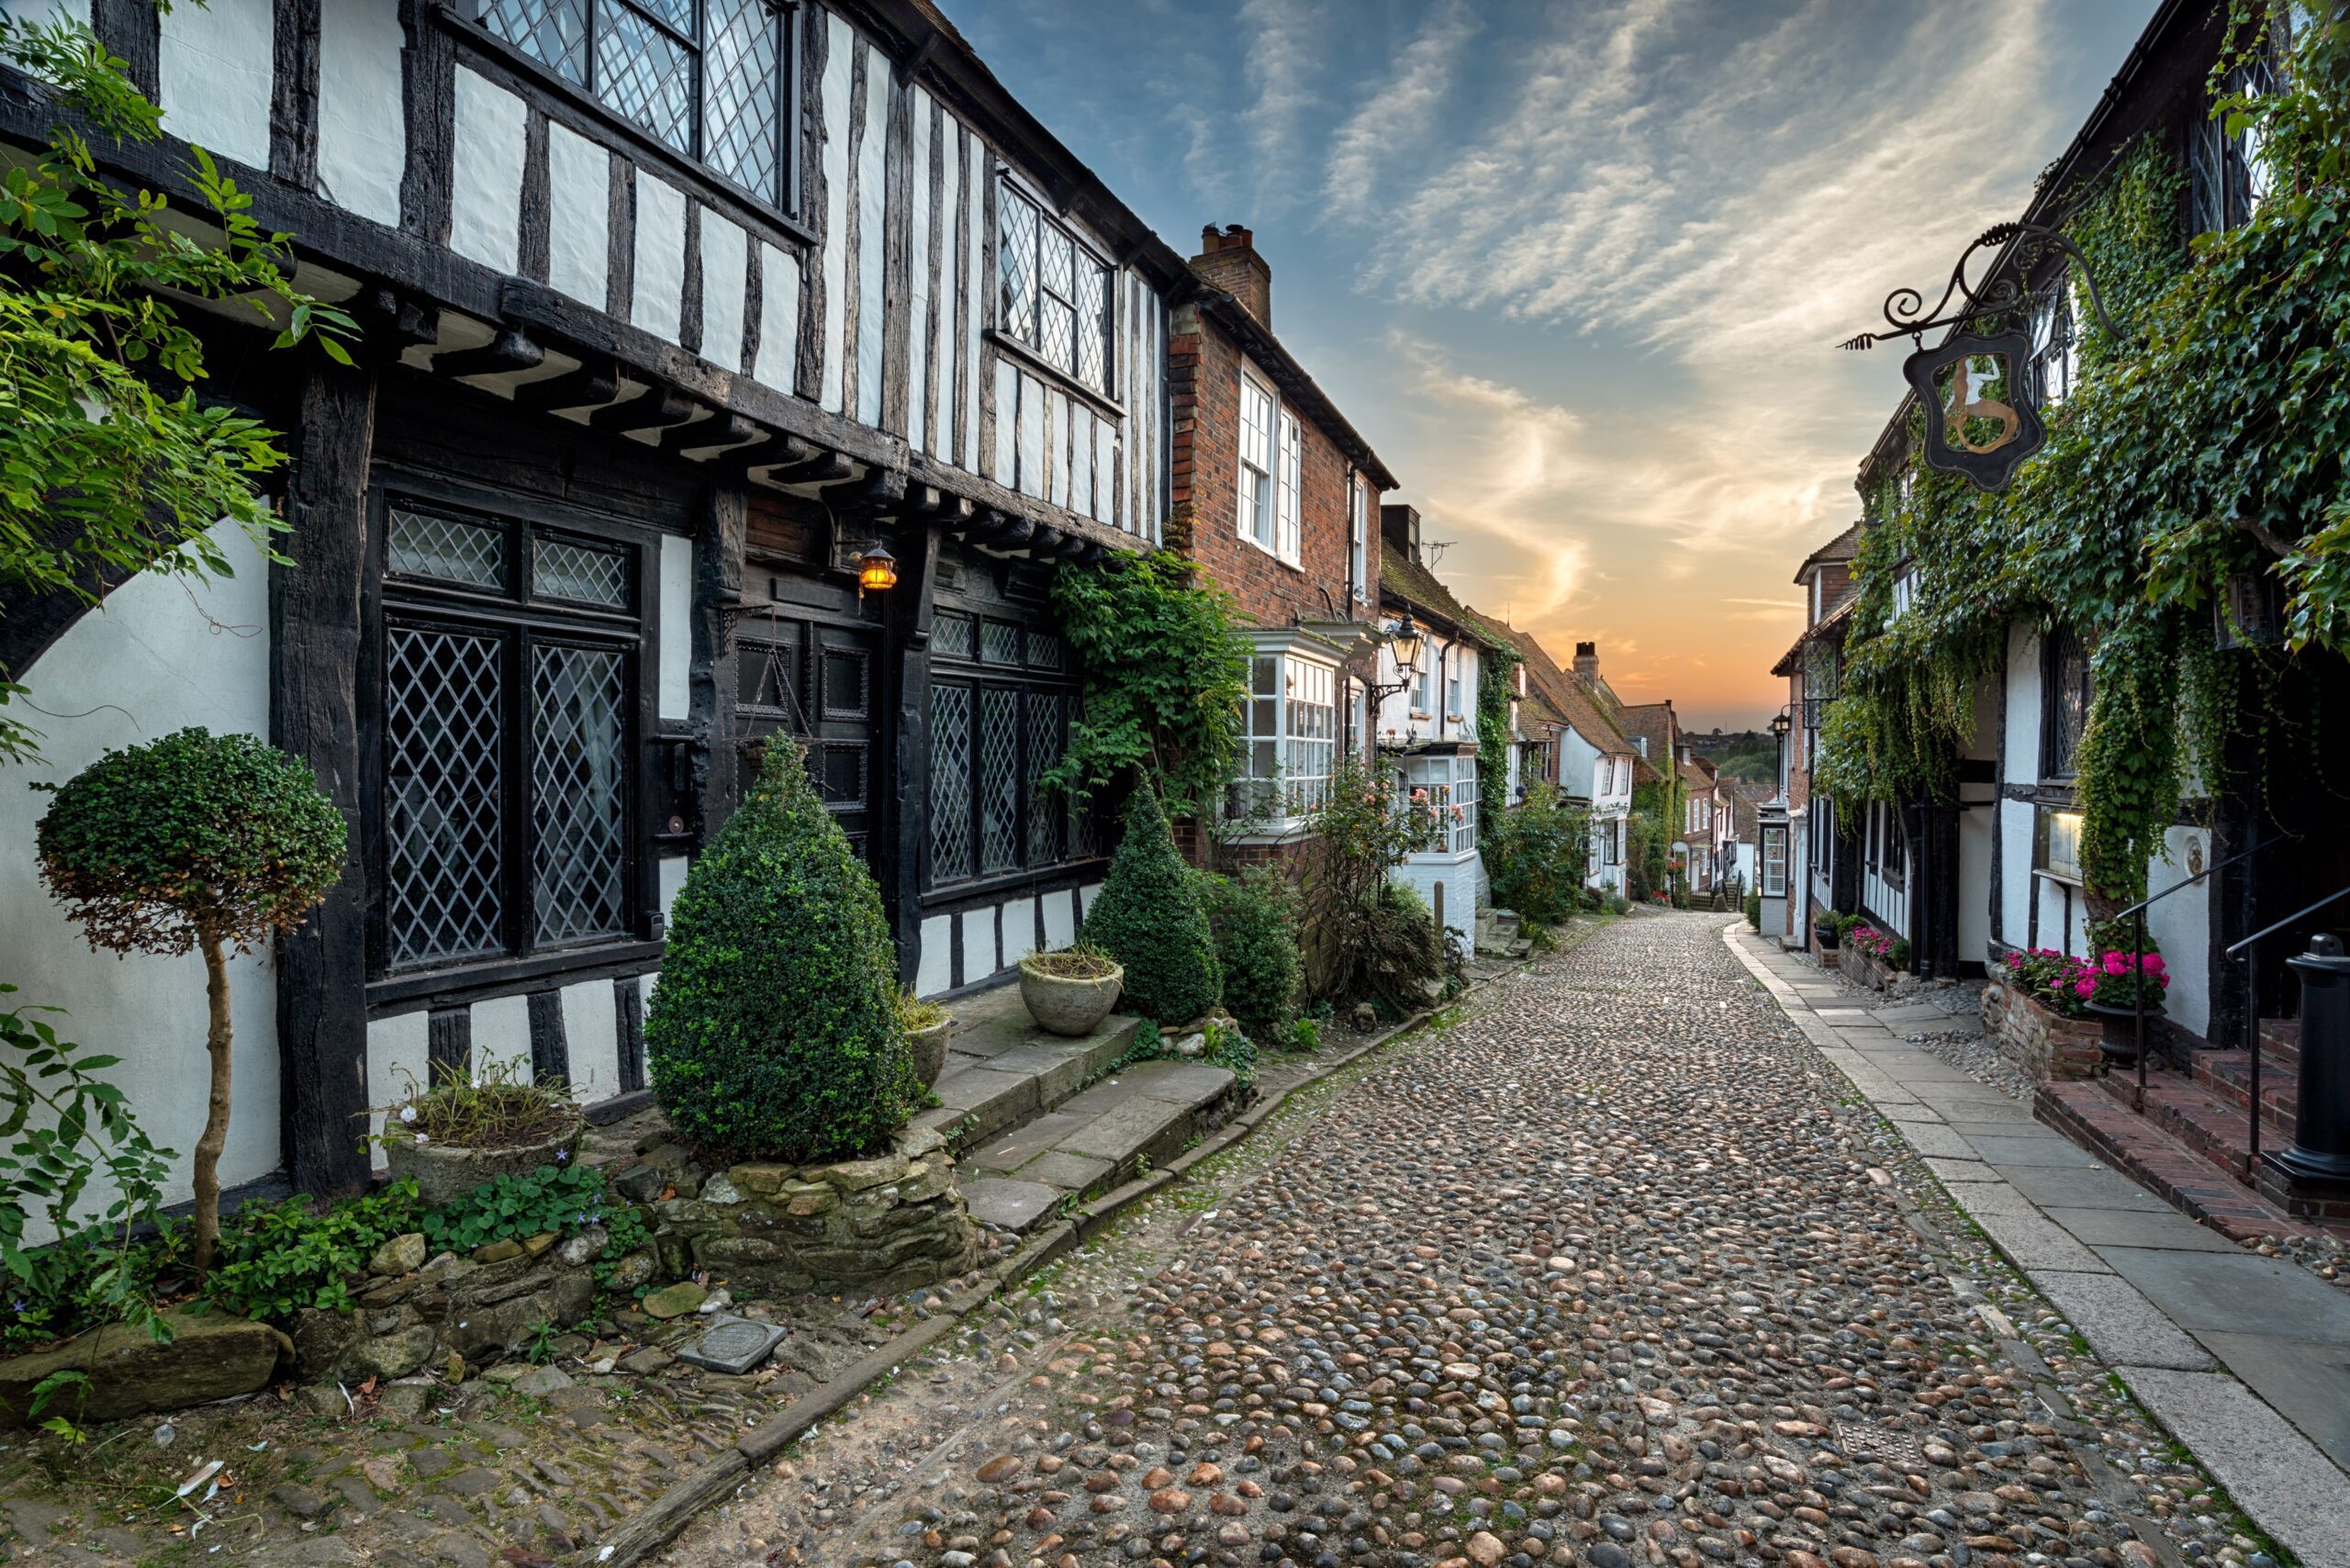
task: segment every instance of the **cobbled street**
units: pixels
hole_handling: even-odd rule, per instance
[[[1298,1095],[1259,1134],[1120,1223],[812,1435],[669,1549],[666,1562],[833,1564],[1570,1563],[1612,1568],[1783,1563],[1792,1568],[2117,1568],[2271,1559],[2111,1384],[2079,1340],[1983,1243],[1873,1113],[1792,1028],[1724,947],[1721,915],[1658,914],[1625,920],[1477,992],[1458,1011]]]

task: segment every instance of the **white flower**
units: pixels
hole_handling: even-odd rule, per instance
[[[429,1137],[421,1133],[413,1134],[414,1141],[419,1145],[423,1145],[429,1143]]]
[[[399,1112],[399,1119],[404,1124],[413,1124],[417,1117],[416,1108],[412,1105],[403,1105]]]

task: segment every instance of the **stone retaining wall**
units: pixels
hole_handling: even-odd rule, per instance
[[[2102,1027],[2093,1019],[2071,1018],[2056,1013],[1999,980],[1986,982],[1980,1007],[1987,1029],[1998,1038],[1999,1051],[2040,1082],[2088,1079],[2102,1061]]]
[[[870,1159],[800,1166],[748,1162],[705,1174],[675,1144],[647,1152],[646,1165],[666,1170],[666,1195],[654,1203],[659,1259],[667,1272],[679,1278],[699,1270],[725,1279],[737,1296],[852,1288],[886,1295],[913,1289],[965,1271],[976,1259],[979,1235],[957,1189],[945,1136],[932,1128],[908,1127],[893,1136],[891,1152]]]

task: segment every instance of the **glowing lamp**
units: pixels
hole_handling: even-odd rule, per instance
[[[860,598],[867,590],[878,592],[890,589],[897,584],[898,576],[893,554],[878,540],[856,558]]]
[[[1399,671],[1416,669],[1422,649],[1423,638],[1407,608],[1402,618],[1390,632],[1389,645]]]

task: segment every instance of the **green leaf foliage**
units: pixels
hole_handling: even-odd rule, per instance
[[[2234,127],[2256,122],[2265,195],[2249,223],[2221,234],[2182,235],[2185,178],[2165,136],[2149,135],[2127,151],[2065,221],[2093,268],[2121,337],[2087,321],[2081,375],[2069,398],[2046,412],[2050,439],[2002,494],[1983,494],[1910,458],[1874,477],[1841,694],[1828,707],[1815,785],[1854,823],[1862,803],[1952,800],[1953,759],[1976,727],[1975,689],[2006,657],[2010,622],[2068,627],[2092,648],[2093,700],[2077,760],[2084,870],[2093,902],[2134,900],[2187,792],[2215,792],[2231,736],[2253,733],[2257,709],[2247,700],[2286,661],[2350,653],[2350,18],[2338,7],[2316,7],[2276,89],[2256,98],[2223,97],[2213,112]],[[2272,576],[2284,599],[2288,653],[2214,650],[2210,605],[2228,577],[2245,573]],[[2238,45],[2253,47],[2269,7],[2239,5],[2232,20]],[[1914,606],[1894,617],[1891,583],[1901,571],[1915,573]],[[2229,51],[2213,73],[2218,82],[2240,56]]]
[[[44,147],[0,170],[0,603],[62,592],[95,602],[110,582],[149,567],[207,577],[226,574],[229,563],[209,531],[225,519],[263,546],[283,527],[257,484],[285,462],[274,432],[255,420],[198,398],[207,373],[204,341],[179,319],[185,302],[200,300],[287,346],[308,338],[330,358],[348,364],[352,318],[293,286],[290,235],[263,231],[251,215],[252,199],[199,148],[185,173],[197,196],[190,208],[176,211],[162,195],[102,180],[87,135],[151,142],[161,120],[84,25],[0,17],[0,61],[43,83],[60,113]],[[0,758],[35,755],[38,732],[0,712]],[[0,669],[0,707],[24,690]]]
[[[1304,884],[1304,928],[1307,989],[1315,1001],[1340,1007],[1369,1001],[1392,1016],[1404,1016],[1426,1003],[1427,985],[1443,980],[1447,970],[1446,944],[1425,902],[1411,887],[1392,880],[1392,873],[1425,839],[1426,826],[1359,757],[1343,757],[1325,797],[1307,821],[1310,860]]]
[[[1524,803],[1481,821],[1481,843],[1496,904],[1540,925],[1556,925],[1581,908],[1590,837],[1588,814],[1566,801],[1552,784],[1540,780],[1530,788]]]
[[[1199,877],[1202,896],[1214,936],[1223,1005],[1252,1037],[1268,1038],[1294,1016],[1303,980],[1295,893],[1285,881],[1263,867],[1251,867],[1232,879],[1203,873]]]
[[[1242,705],[1247,701],[1249,652],[1229,596],[1197,578],[1192,563],[1171,551],[1116,556],[1084,569],[1064,562],[1055,577],[1052,595],[1084,676],[1082,711],[1072,725],[1068,751],[1042,781],[1082,798],[1139,772],[1152,779],[1168,811],[1179,816],[1208,814],[1237,767]]]
[[[303,1307],[339,1312],[352,1308],[351,1290],[375,1249],[392,1238],[422,1228],[415,1182],[402,1180],[369,1195],[322,1205],[301,1194],[275,1204],[246,1203],[221,1224],[217,1264],[205,1282],[206,1298],[227,1311],[261,1319],[283,1320]]]
[[[742,804],[694,863],[674,905],[661,980],[646,1026],[646,1047],[657,1097],[677,1132],[720,1156],[800,1163],[874,1153],[918,1105],[923,1094],[900,1024],[894,953],[878,889],[810,784],[799,744],[778,735],[768,744],[759,774]]]
[[[1155,788],[1147,780],[1136,784],[1126,807],[1123,836],[1102,887],[1084,922],[1084,940],[1120,963],[1125,970],[1120,1008],[1169,1025],[1183,1024],[1206,1013],[1218,1000],[1220,990],[1214,939],[1197,894],[1194,878],[1177,852]]]
[[[346,848],[346,824],[304,763],[251,735],[189,728],[144,745],[107,753],[64,785],[53,787],[54,800],[37,825],[37,851],[46,881],[71,918],[83,924],[94,949],[182,955],[207,939],[244,950],[297,924],[341,873]]]

